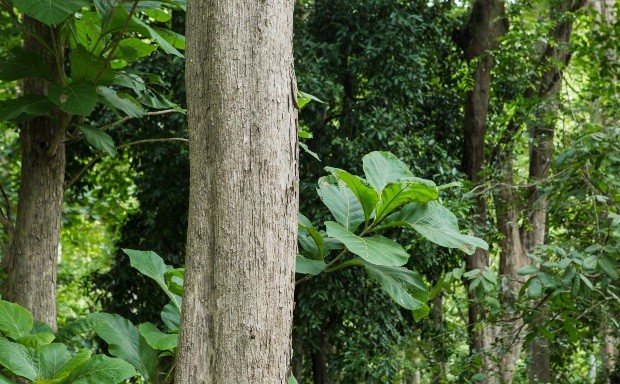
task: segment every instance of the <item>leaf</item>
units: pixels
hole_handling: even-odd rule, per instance
[[[362,206],[352,191],[348,188],[346,184],[332,176],[327,176],[319,179],[319,189],[316,190],[321,199],[330,211],[338,223],[350,231],[354,231],[364,220],[364,214]]]
[[[163,51],[169,54],[172,54],[183,59],[183,55],[171,44],[162,36],[154,29],[144,22],[138,18],[134,16],[130,26],[129,31],[136,31],[140,33],[153,39]]]
[[[474,375],[473,375],[471,379],[472,381],[476,382],[485,380],[487,377],[487,375],[483,373],[478,373]]]
[[[527,288],[527,296],[531,299],[539,299],[542,295],[543,286],[542,283],[539,278],[535,277],[536,278],[531,279]]]
[[[299,107],[299,109],[301,109],[307,104],[311,101],[315,101],[323,104],[326,103],[315,96],[311,95],[311,94],[300,91],[298,91],[297,94],[297,103]]]
[[[0,384],[16,384],[15,382],[10,380],[1,374],[0,375]]]
[[[141,334],[149,345],[154,349],[159,350],[167,350],[176,348],[178,344],[178,334],[170,334],[164,333],[151,323],[147,322],[138,326]]]
[[[370,278],[381,286],[390,296],[395,302],[404,308],[414,311],[414,316],[416,320],[428,314],[428,308],[424,303],[429,299],[429,293],[426,285],[418,273],[402,267],[383,266],[379,266],[364,262],[364,266]]]
[[[20,344],[11,342],[3,337],[0,337],[0,364],[6,368],[14,374],[31,380],[35,380],[37,376],[37,370],[35,364],[30,356],[26,347]]]
[[[378,222],[398,208],[409,203],[425,203],[438,198],[438,191],[436,185],[432,182],[428,180],[414,178],[403,182],[388,183],[385,187],[381,195],[381,199],[376,208],[376,217],[375,221]]]
[[[299,213],[298,216],[298,240],[302,248],[307,252],[308,252],[310,257],[315,260],[322,260],[325,255],[325,251],[324,238],[312,224],[303,214]]]
[[[288,379],[288,380],[287,384],[298,384],[298,382],[294,376],[292,374]]]
[[[122,249],[129,257],[131,266],[146,276],[154,280],[164,291],[180,311],[181,309],[181,297],[172,293],[167,286],[165,280],[165,274],[167,270],[172,269],[172,267],[166,265],[161,257],[154,252],[150,251],[142,251],[127,249]]]
[[[326,167],[325,170],[333,174],[347,185],[362,206],[366,223],[368,223],[371,215],[375,208],[375,206],[379,200],[379,193],[371,187],[369,183],[363,179],[338,168]]]
[[[92,354],[91,350],[84,350],[79,352],[63,365],[61,369],[57,372],[53,378],[55,380],[62,380],[69,376],[72,372],[89,360]]]
[[[88,6],[88,2],[81,0],[64,0],[60,1],[40,0],[14,0],[13,3],[20,11],[32,17],[49,26],[61,24],[69,16],[81,9],[83,7]]]
[[[360,237],[349,231],[340,225],[331,221],[325,222],[327,235],[333,237],[342,242],[348,249],[351,252],[372,264],[386,266],[400,266],[405,264],[409,258],[409,254],[396,242],[383,236],[377,235],[369,237]]]
[[[40,332],[42,333],[37,333],[25,336],[20,337],[14,340],[25,346],[31,348],[39,348],[46,345],[50,344],[55,338],[54,333],[50,332]]]
[[[125,38],[120,41],[118,48],[117,55],[115,55],[115,58],[122,58],[130,62],[135,61],[141,58],[148,56],[153,52],[157,50],[157,47],[151,44],[147,43],[140,39],[136,38]]]
[[[166,304],[161,312],[160,316],[163,322],[167,327],[169,331],[178,332],[180,323],[180,319],[181,315],[180,309],[171,302],[171,303]]]
[[[72,115],[88,116],[92,113],[97,103],[97,98],[96,85],[91,82],[78,82],[63,86],[52,86],[49,93],[50,100],[60,107],[65,112]]]
[[[17,339],[17,338],[29,335],[32,329],[34,324],[32,316],[27,309],[17,304],[2,300],[0,300],[0,333],[1,333],[12,339]]]
[[[517,275],[521,276],[525,276],[534,274],[538,272],[538,268],[534,265],[529,265],[518,269],[516,272]]]
[[[183,295],[184,287],[184,282],[185,268],[177,268],[175,269],[170,269],[165,272],[164,278],[166,285],[171,292],[176,295],[181,296]]]
[[[86,317],[95,320],[96,324],[93,329],[109,346],[108,350],[111,355],[121,358],[135,367],[147,381],[155,377],[156,369],[156,362],[157,354],[148,344],[141,335],[137,327],[133,325],[130,321],[117,314],[99,313],[92,313]]]
[[[117,384],[136,375],[135,369],[128,363],[118,358],[113,358],[103,355],[96,355],[72,372],[61,384]]]
[[[94,82],[97,77],[96,84],[110,85],[113,81],[115,76],[115,71],[109,67],[103,67],[107,65],[104,58],[96,56],[86,50],[82,45],[78,45],[75,49],[72,50],[69,56],[71,65],[71,77],[73,83],[85,81],[88,82]]]
[[[95,148],[103,151],[112,157],[115,157],[117,153],[112,137],[105,132],[97,128],[81,125],[80,130],[83,134],[87,142]]]
[[[367,181],[380,193],[381,193],[386,185],[390,183],[396,182],[403,178],[410,178],[414,176],[407,165],[405,164],[390,152],[380,152],[376,151],[370,153],[363,157],[363,167]]]
[[[306,144],[299,141],[298,144],[304,151],[316,159],[316,160],[321,161],[317,154],[309,149],[309,148]]]
[[[97,92],[103,99],[105,104],[113,110],[119,109],[124,112],[130,117],[136,118],[143,117],[146,113],[143,107],[135,102],[128,98],[121,97],[112,89],[108,87],[99,86],[97,88]]]
[[[297,273],[304,274],[317,275],[323,271],[328,265],[322,260],[314,260],[306,258],[298,254],[296,257],[296,267],[295,272]]]
[[[35,95],[31,94],[18,98],[0,101],[0,121],[11,120],[22,120],[38,116],[48,115],[54,107],[54,105],[46,96]]]
[[[172,46],[177,49],[181,50],[185,50],[185,36],[168,29],[154,27],[153,29],[166,41]]]
[[[71,355],[64,344],[56,343],[45,345],[35,350],[31,350],[33,362],[37,368],[38,376],[47,379],[53,379],[71,359]]]
[[[0,80],[5,81],[12,81],[32,77],[40,77],[52,81],[52,77],[49,68],[45,63],[41,56],[33,52],[25,50],[20,47],[16,47],[3,56],[0,60]]]
[[[617,280],[619,276],[618,275],[618,265],[607,256],[601,256],[598,261],[598,265],[601,269],[609,278],[613,280]]]
[[[396,226],[409,226],[414,229],[423,236],[432,242],[444,247],[453,248],[458,248],[470,255],[474,253],[476,248],[488,249],[488,244],[484,241],[476,237],[459,233],[459,230],[456,217],[449,210],[442,206],[439,202],[433,201],[425,204],[413,203],[408,204],[399,211],[387,217],[383,223],[383,227]]]
[[[98,14],[101,21],[101,30],[106,31],[108,26],[117,7],[121,4],[123,0],[94,0],[95,8]]]

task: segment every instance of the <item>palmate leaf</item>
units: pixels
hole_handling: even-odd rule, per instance
[[[351,190],[341,181],[332,176],[327,176],[319,179],[319,186],[317,192],[323,202],[330,211],[338,223],[350,231],[354,231],[364,220],[364,214],[362,206]]]
[[[441,246],[452,248],[458,248],[470,255],[474,253],[476,248],[488,249],[488,244],[483,240],[476,237],[460,233],[458,226],[456,217],[446,208],[442,206],[439,202],[433,201],[425,204],[413,203],[408,204],[399,211],[387,217],[380,228],[385,228],[395,226],[411,227],[427,239]]]
[[[404,308],[413,311],[414,317],[417,321],[426,316],[429,312],[429,308],[425,303],[429,298],[429,293],[426,285],[418,273],[407,269],[403,267],[387,266],[380,266],[371,264],[363,261],[366,270],[370,278],[380,285],[390,296],[395,302]]]
[[[72,372],[61,384],[118,384],[136,375],[135,369],[128,363],[118,358],[113,358],[103,355],[96,355]]]
[[[377,265],[390,266],[399,266],[403,265],[407,262],[409,255],[399,244],[392,240],[379,235],[368,237],[360,237],[356,235],[337,223],[329,221],[325,223],[326,227],[326,231],[328,235],[337,239],[343,243],[348,249],[352,253],[360,257],[369,263]]]
[[[368,154],[363,157],[363,167],[367,181],[380,193],[381,193],[386,185],[390,183],[396,182],[404,178],[410,178],[414,177],[408,166],[391,153],[389,152],[380,152],[376,151]]]
[[[68,16],[76,12],[81,8],[89,5],[87,1],[83,0],[13,0],[13,4],[22,12],[47,25],[57,25],[66,20]]]
[[[322,260],[315,260],[306,258],[298,254],[296,257],[296,266],[295,273],[305,274],[316,275],[322,272],[328,265]]]
[[[371,215],[375,208],[375,206],[379,200],[379,194],[368,182],[361,178],[338,168],[327,167],[324,169],[331,173],[347,185],[348,187],[353,193],[361,205],[363,210],[366,223],[368,223]]]
[[[15,339],[29,335],[33,327],[34,323],[32,315],[23,307],[17,304],[2,300],[0,300],[0,333],[5,335],[10,338]]]

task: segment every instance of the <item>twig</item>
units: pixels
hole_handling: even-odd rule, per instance
[[[173,138],[161,138],[147,139],[139,140],[128,143],[122,144],[114,148],[121,149],[130,146],[139,144],[159,142],[168,142],[175,141],[188,142],[188,139],[175,137]],[[105,155],[103,154],[99,154],[92,159],[81,169],[78,172],[69,182],[65,184],[64,189],[65,191],[72,187],[86,170],[92,166],[92,165]]]

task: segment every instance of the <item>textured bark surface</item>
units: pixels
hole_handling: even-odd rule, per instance
[[[56,276],[58,255],[65,166],[65,149],[63,143],[59,143],[54,151],[50,149],[65,129],[60,125],[64,117],[57,113],[53,118],[42,117],[26,121],[20,128],[20,143],[22,156],[19,197],[14,233],[7,256],[3,261],[3,267],[8,271],[8,281],[5,299],[20,304],[31,311],[35,319],[56,327]],[[25,34],[24,48],[39,54],[52,70],[57,79],[63,78],[62,70],[64,61],[60,34],[58,30],[49,27],[24,15],[24,28],[32,33]],[[49,82],[36,78],[29,78],[24,80],[23,94],[46,95],[49,89]],[[31,35],[38,35],[53,48],[54,53],[46,49]]]
[[[479,59],[474,75],[474,86],[472,91],[468,92],[465,99],[464,120],[462,169],[472,183],[476,185],[481,185],[485,182],[482,173],[485,162],[485,139],[487,128],[487,120],[493,59],[488,51],[497,47],[497,39],[507,31],[507,25],[504,19],[505,10],[503,1],[495,0],[477,0],[474,4],[467,24],[463,30],[454,37],[455,41],[463,51],[466,60]],[[469,292],[468,328],[470,349],[471,354],[480,354],[482,358],[482,369],[487,372],[492,364],[487,355],[493,340],[493,330],[486,325],[480,326],[480,322],[485,320],[482,308],[477,302],[474,292]],[[489,264],[488,252],[478,248],[474,255],[467,257],[467,270],[482,269]],[[477,225],[486,226],[487,222],[487,202],[484,196],[478,195],[474,212]]]
[[[293,0],[189,1],[187,16],[187,47],[186,72],[190,149],[190,192],[186,280],[176,382],[198,384],[286,383],[290,360],[298,202],[298,161],[295,96],[292,49]]]

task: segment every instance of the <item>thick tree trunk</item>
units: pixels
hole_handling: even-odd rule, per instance
[[[22,305],[32,312],[35,319],[56,327],[56,276],[59,245],[65,164],[65,145],[58,138],[65,134],[62,125],[65,117],[57,112],[53,118],[42,117],[26,121],[20,129],[20,145],[22,154],[19,197],[14,231],[7,256],[3,261],[3,266],[8,273],[8,282],[4,298]],[[62,79],[64,59],[60,32],[55,28],[51,28],[25,15],[22,23],[25,29],[31,32],[25,34],[24,49],[39,54],[58,80]],[[49,81],[37,78],[26,78],[24,82],[23,94],[47,95],[49,88]],[[48,51],[34,36],[40,36],[54,51]]]
[[[482,173],[485,162],[485,138],[486,134],[489,97],[493,59],[488,51],[497,47],[497,39],[507,31],[507,27],[504,17],[505,10],[503,1],[497,0],[475,0],[469,20],[463,31],[455,35],[455,41],[461,48],[467,61],[478,59],[478,63],[474,73],[474,87],[466,96],[465,100],[462,169],[474,185],[481,185],[485,182]],[[491,362],[487,355],[493,340],[493,329],[488,326],[479,327],[485,316],[481,306],[476,302],[475,292],[469,292],[469,322],[468,326],[470,353],[482,356],[482,370],[488,372],[491,366]],[[487,251],[477,249],[474,255],[467,258],[467,270],[482,269],[489,263],[489,256]],[[486,226],[487,216],[487,202],[484,196],[478,195],[474,212],[477,225]]]
[[[190,0],[187,13],[187,48],[186,71],[190,148],[190,192],[186,280],[176,382],[198,384],[285,383],[289,374],[298,204],[298,171],[296,88],[293,69],[292,42],[293,0],[238,1]]]

